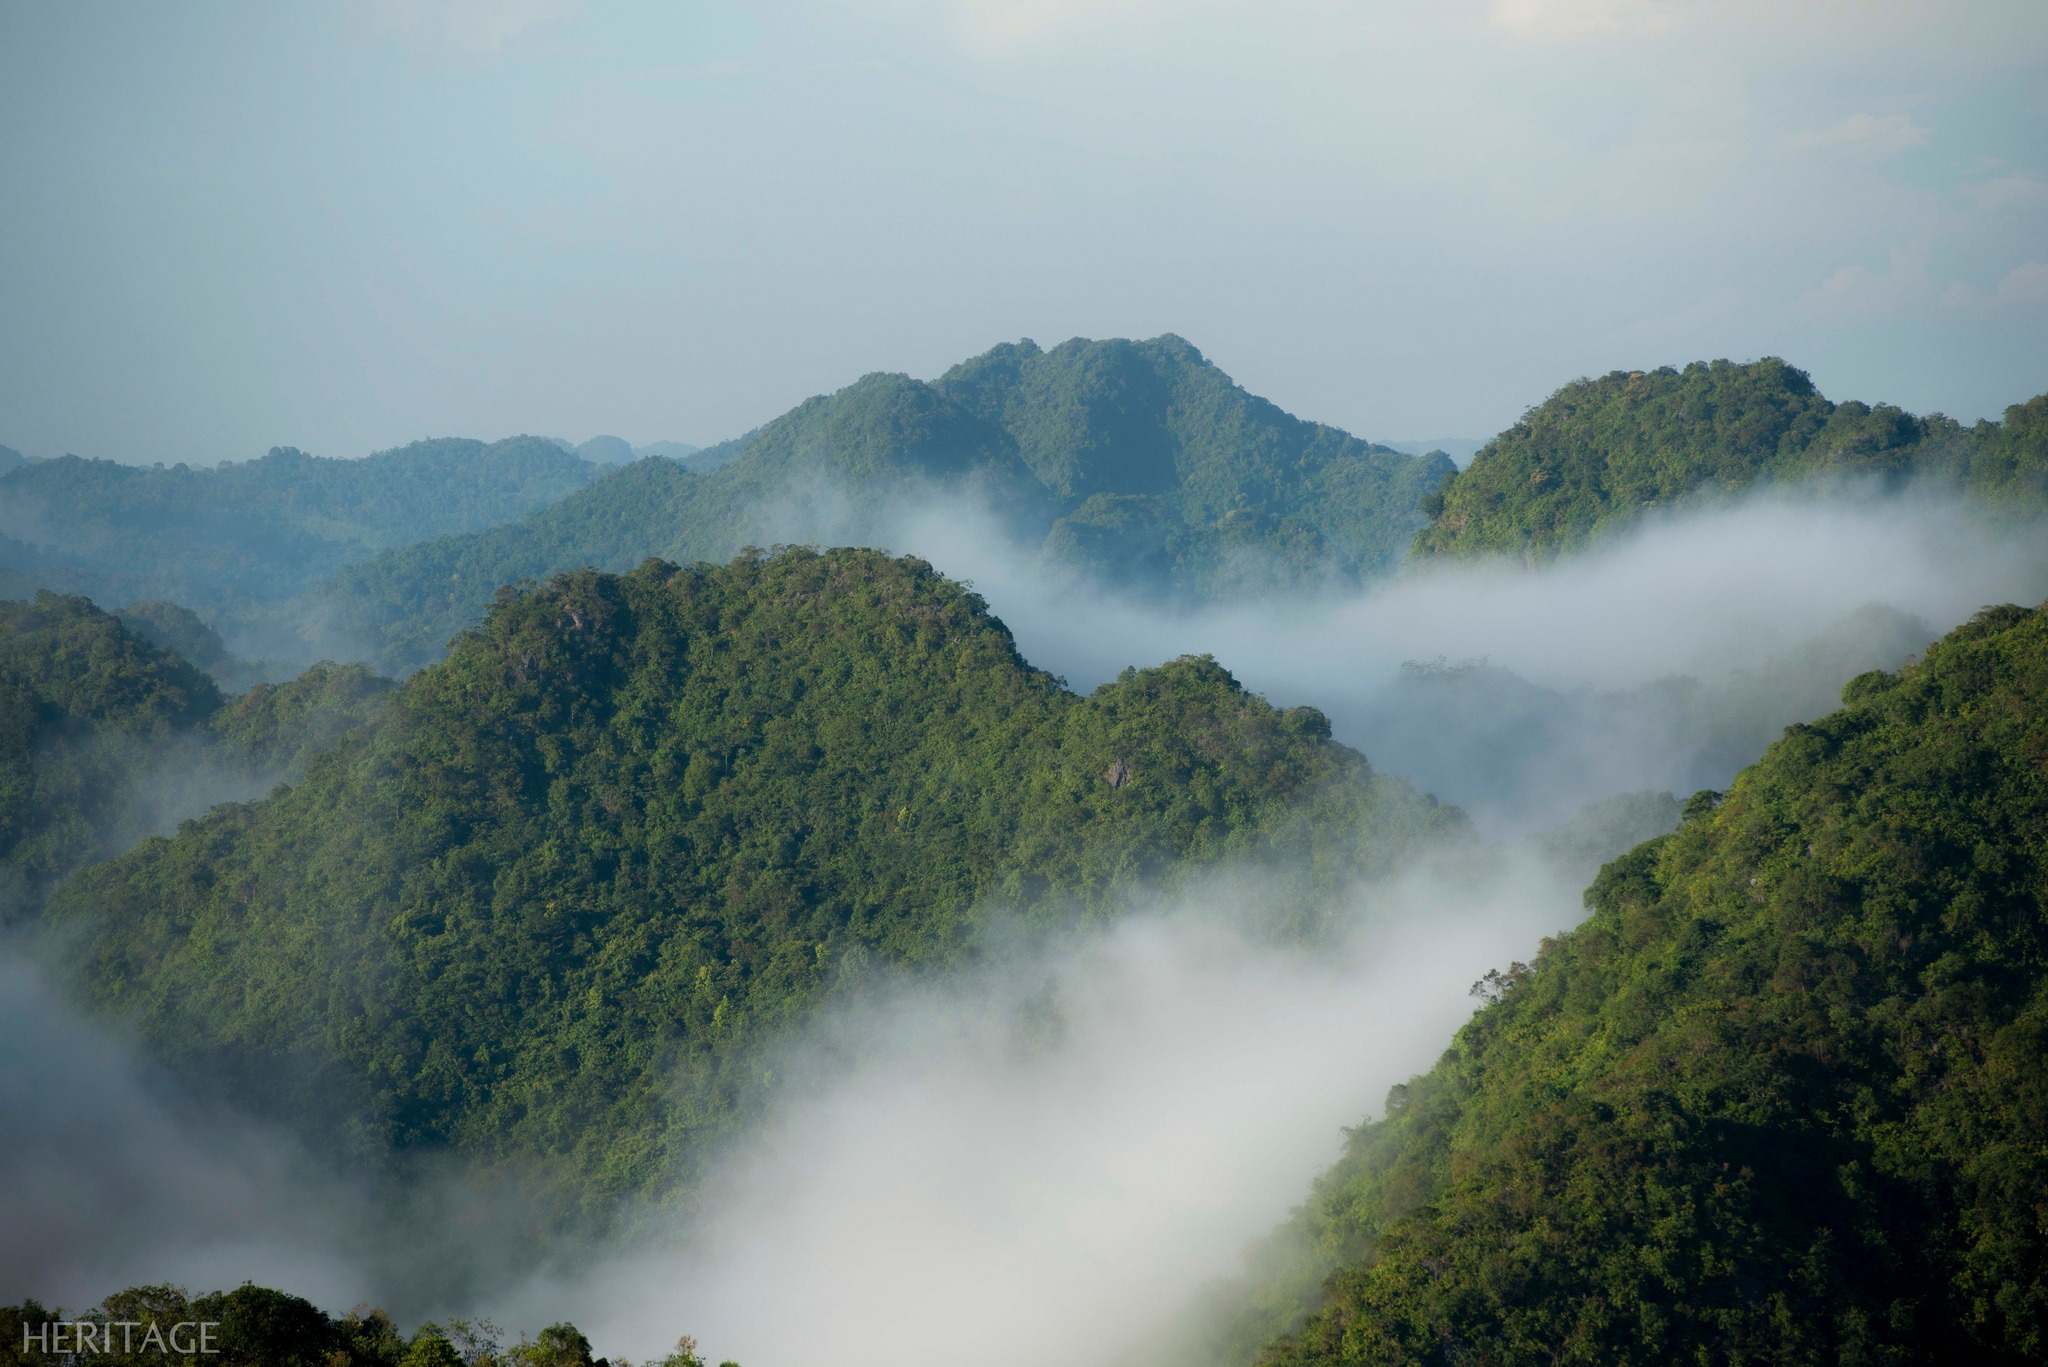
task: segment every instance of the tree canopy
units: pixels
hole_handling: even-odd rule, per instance
[[[1566,386],[1488,444],[1426,504],[1431,521],[1414,539],[1420,555],[1508,554],[1539,559],[1631,522],[1648,510],[1767,483],[1861,475],[1895,483],[1911,477],[1943,478],[1992,501],[2035,510],[2048,505],[2048,394],[2007,410],[2004,424],[1981,422],[1967,429],[1940,414],[1920,418],[1893,406],[1831,402],[1818,393],[1807,374],[1774,357],[1743,365],[1724,360],[1578,380]]]
[[[871,542],[919,487],[946,487],[988,503],[1004,530],[1063,568],[1126,592],[1194,598],[1334,576],[1352,580],[1391,568],[1423,520],[1418,507],[1452,468],[1446,456],[1410,456],[1289,415],[1243,390],[1180,337],[1137,342],[1072,340],[1047,352],[1028,342],[1000,346],[927,384],[902,375],[872,374],[833,394],[811,399],[747,436],[691,457],[686,466],[659,461],[628,466],[519,523],[393,551],[341,572],[316,596],[319,609],[350,639],[368,640],[378,667],[400,672],[437,658],[449,638],[483,612],[498,585],[589,565],[620,572],[651,555],[682,562],[729,557],[744,544],[796,539]]]
[[[2048,1350],[2048,917],[2048,609],[1989,608],[1900,673],[1866,673],[1847,687],[1842,711],[1788,732],[1726,792],[1696,795],[1680,828],[1608,864],[1587,894],[1589,921],[1474,989],[1487,1002],[1432,1071],[1391,1092],[1384,1117],[1350,1133],[1344,1154],[1219,1317],[1220,1360],[1247,1361],[1260,1338],[1287,1331],[1257,1358],[1266,1367],[1320,1364],[2023,1363]]]
[[[373,1150],[455,1148],[479,1158],[552,1162],[594,1207],[674,1181],[735,1117],[754,1078],[755,1047],[865,965],[945,965],[970,950],[978,918],[1005,906],[1039,918],[1111,913],[1138,887],[1230,856],[1286,866],[1301,893],[1294,916],[1454,822],[1454,814],[1371,770],[1311,708],[1274,709],[1201,657],[1131,672],[1084,699],[1026,663],[978,598],[919,561],[856,550],[793,551],[689,569],[654,561],[623,577],[582,570],[500,598],[483,624],[393,696],[379,725],[350,732],[288,791],[215,813],[72,879],[49,914],[81,952],[84,990],[137,1023],[158,1054],[190,1077],[276,1100],[301,1122],[346,1128]]]

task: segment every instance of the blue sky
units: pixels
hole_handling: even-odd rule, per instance
[[[1573,376],[1709,357],[1779,354],[1812,371],[1825,392],[1980,418],[2048,387],[2048,7],[2037,0],[1432,0],[902,0],[612,5],[541,0],[381,0],[322,8],[249,4],[0,7],[0,444],[140,461],[246,459],[277,443],[346,456],[428,435],[594,434],[710,442],[876,369],[928,376],[1003,339],[1182,333],[1250,388],[1299,413],[1381,439],[1490,434]]]

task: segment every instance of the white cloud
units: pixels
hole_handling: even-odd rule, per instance
[[[1937,292],[1929,276],[1926,248],[1893,248],[1886,266],[1875,269],[1861,262],[1844,265],[1799,300],[1796,309],[1800,312],[1843,318],[1866,318],[1893,314],[1931,299]]]
[[[2022,209],[2048,205],[2048,184],[2031,174],[2016,174],[1979,182],[1965,188],[1964,195],[1980,209],[1991,211]]]
[[[1554,38],[1571,38],[1667,28],[1677,22],[1676,7],[1667,0],[1662,4],[1654,0],[1489,0],[1486,16],[1488,25],[1520,36]]]
[[[2002,305],[2038,306],[2048,305],[2048,261],[2030,261],[2015,268],[2002,278],[1995,290],[1994,299]]]
[[[1874,116],[1866,112],[1860,112],[1825,129],[1800,133],[1789,139],[1789,145],[1796,149],[1817,151],[1840,150],[1861,156],[1886,157],[1926,145],[1930,137],[1929,131],[1903,114]]]
[[[436,37],[463,51],[478,55],[494,52],[517,35],[539,25],[569,16],[576,10],[575,0],[373,0],[373,7],[380,21],[401,31]]]

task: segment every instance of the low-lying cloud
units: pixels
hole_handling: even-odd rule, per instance
[[[781,509],[784,540],[877,545],[918,554],[976,587],[1015,634],[1024,657],[1083,688],[1184,653],[1212,653],[1249,686],[1282,705],[1310,703],[1330,714],[1338,737],[1435,796],[1464,805],[1491,830],[1526,831],[1563,821],[1579,806],[1619,791],[1721,787],[1787,725],[1832,711],[1847,680],[1868,668],[1892,668],[1988,603],[2048,598],[2048,539],[2039,523],[2022,523],[1935,488],[1892,494],[1844,487],[1778,492],[1646,519],[1639,527],[1538,568],[1504,560],[1424,562],[1385,582],[1179,609],[1143,602],[1042,560],[973,499],[934,492],[898,503],[918,511],[886,518],[860,517],[814,490]]]
[[[1473,1006],[1468,987],[1488,969],[1531,954],[1541,936],[1579,919],[1578,879],[1522,859],[1380,889],[1349,935],[1313,951],[1248,934],[1244,918],[1265,894],[1256,881],[1222,880],[1096,932],[831,1010],[786,1048],[776,1068],[790,1085],[712,1177],[702,1215],[662,1237],[565,1279],[522,1287],[498,1317],[573,1315],[595,1341],[638,1354],[663,1349],[680,1326],[748,1367],[1106,1364],[1159,1329],[1206,1280],[1235,1271],[1245,1245],[1269,1230],[1338,1152],[1342,1127],[1377,1109],[1389,1086],[1428,1066]]]

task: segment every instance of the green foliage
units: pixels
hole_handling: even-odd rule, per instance
[[[220,635],[190,608],[165,600],[152,600],[129,605],[115,614],[126,628],[152,644],[176,654],[199,669],[211,672],[231,659]]]
[[[86,990],[133,1020],[158,1054],[191,1077],[273,1099],[302,1121],[348,1127],[370,1151],[453,1147],[486,1160],[543,1160],[589,1198],[593,1210],[689,1173],[706,1140],[728,1130],[757,1079],[757,1047],[865,964],[946,965],[968,952],[978,913],[1008,905],[1042,918],[1112,912],[1139,884],[1231,856],[1285,865],[1302,889],[1293,914],[1452,821],[1451,813],[1372,772],[1311,709],[1274,710],[1205,658],[1132,672],[1083,699],[1025,663],[980,599],[919,562],[856,550],[796,551],[688,570],[653,561],[622,578],[585,570],[501,598],[483,625],[392,697],[384,724],[355,732],[287,792],[212,815],[73,879],[50,914],[82,943]]]
[[[1574,381],[1487,445],[1424,506],[1432,521],[1414,540],[1418,554],[1507,554],[1537,558],[1574,546],[1656,508],[1775,481],[1858,475],[1895,481],[1914,475],[1944,476],[1993,501],[2035,509],[2048,502],[2048,395],[2008,410],[2005,425],[1981,423],[1967,430],[1939,414],[1921,419],[1891,406],[1828,402],[1804,373],[1772,357],[1749,365],[1720,361]]]
[[[151,645],[85,600],[43,593],[32,603],[0,601],[0,920],[22,905],[33,905],[55,880],[87,860],[105,855],[126,817],[125,786],[139,756],[155,754],[164,743],[195,734],[222,699],[212,680],[172,653]]]
[[[423,1330],[414,1339],[398,1367],[465,1367],[462,1357],[451,1342],[437,1332]]]
[[[1218,1332],[1237,1362],[1275,1328],[1296,1327],[1258,1359],[1269,1367],[1346,1363],[2028,1363],[2048,1354],[2048,855],[2048,609],[1990,608],[1899,674],[1863,676],[1833,716],[1793,728],[1728,790],[1689,801],[1683,826],[1607,865],[1589,891],[1590,920],[1481,988],[1489,1001],[1430,1073],[1390,1093],[1384,1118],[1355,1132]]]
[[[208,731],[226,755],[242,768],[293,778],[302,773],[316,756],[336,746],[348,733],[377,719],[396,683],[371,673],[363,665],[323,662],[312,666],[294,679],[278,684],[258,684],[243,694],[226,699],[208,720]]]
[[[86,862],[116,853],[162,819],[168,793],[204,804],[204,789],[245,787],[295,775],[313,755],[374,715],[390,685],[357,666],[319,665],[298,680],[225,699],[212,679],[174,652],[149,641],[85,599],[43,593],[32,602],[0,602],[0,921],[37,907],[58,880]],[[143,620],[156,627],[189,628],[173,604],[155,604]]]
[[[1413,457],[1292,416],[1240,388],[1187,342],[1171,334],[1145,342],[1072,340],[1046,353],[1031,343],[1007,344],[957,366],[934,384],[954,402],[1000,427],[1063,514],[1052,530],[1052,553],[1129,588],[1129,568],[1150,554],[1165,582],[1197,595],[1327,573],[1353,578],[1385,570],[1398,561],[1419,519],[1415,510],[1453,468],[1445,457]],[[1135,558],[1128,542],[1100,560],[1086,537],[1061,538],[1061,529],[1105,526],[1105,499],[1153,501],[1152,524],[1139,532],[1146,550]]]
[[[384,550],[441,535],[471,531],[523,517],[584,485],[594,468],[545,439],[522,437],[491,444],[453,439],[422,442],[357,460],[319,458],[279,447],[260,459],[208,469],[145,467],[71,457],[0,469],[0,505],[10,510],[5,528],[16,548],[0,560],[0,589],[21,595],[36,587],[63,588],[111,601],[166,598],[218,612],[247,613],[251,604],[278,602],[344,565]]]
[[[959,488],[986,499],[1010,535],[1043,545],[1046,558],[1123,590],[1196,597],[1329,575],[1354,578],[1391,567],[1422,520],[1416,508],[1452,468],[1445,457],[1411,457],[1293,417],[1244,391],[1179,337],[1142,342],[1073,340],[1047,353],[1030,343],[1000,346],[927,384],[899,375],[873,374],[834,394],[811,399],[739,441],[691,457],[688,466],[646,461],[616,471],[522,523],[394,551],[343,571],[319,593],[319,610],[346,639],[365,641],[378,666],[400,672],[438,658],[450,637],[481,615],[499,585],[588,565],[620,572],[653,555],[683,563],[728,557],[744,545],[788,539],[791,520],[857,542],[923,483]]]

